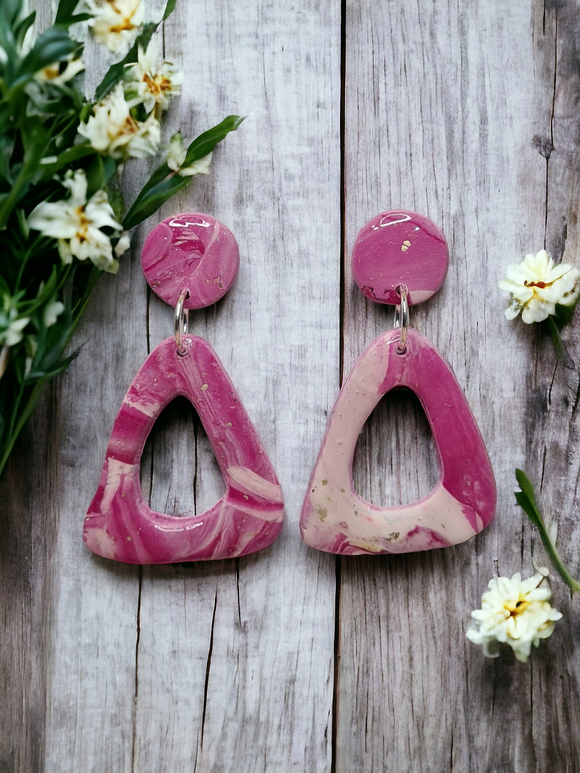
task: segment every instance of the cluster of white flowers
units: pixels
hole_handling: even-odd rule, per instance
[[[489,590],[483,594],[481,608],[472,612],[472,617],[479,623],[479,629],[468,630],[466,635],[474,643],[482,646],[484,654],[488,657],[495,657],[499,655],[499,644],[504,643],[513,648],[517,661],[526,662],[530,654],[532,645],[538,647],[541,640],[551,636],[555,622],[563,616],[550,605],[551,591],[544,575],[540,573],[522,582],[520,573],[516,573],[510,578],[500,577],[489,582]]]
[[[541,250],[535,255],[529,253],[520,264],[512,264],[508,266],[505,278],[498,283],[500,289],[511,294],[511,302],[505,313],[506,317],[511,320],[518,316],[521,311],[523,322],[528,323],[539,322],[556,313],[556,305],[573,306],[580,296],[580,271],[568,264],[555,265],[546,250]]]
[[[184,74],[161,57],[155,41],[151,40],[146,50],[139,46],[137,63],[127,68],[123,80],[93,108],[92,113],[77,129],[96,151],[124,163],[128,158],[142,158],[155,155],[159,148],[161,139],[160,117],[173,96],[180,94]],[[118,268],[111,243],[111,236],[118,236],[123,227],[116,220],[105,191],[98,191],[87,201],[87,181],[84,172],[78,170],[73,175],[70,171],[61,182],[70,192],[69,199],[42,203],[30,214],[29,223],[31,228],[56,239],[63,263],[71,262],[73,256],[81,260],[89,259],[102,270],[115,273]],[[114,52],[119,53],[133,44],[143,20],[143,3],[139,0],[86,0],[93,18],[90,22],[95,38]],[[177,175],[188,176],[208,173],[212,154],[184,167],[186,153],[180,133],[172,138],[167,156],[167,164]],[[39,72],[36,78],[38,82],[64,83],[83,69],[82,60],[76,59],[68,62],[64,68],[58,63]],[[114,251],[117,258],[129,247],[129,236],[122,233]],[[103,232],[103,228],[112,229],[112,233]]]
[[[116,54],[124,54],[130,48],[138,34],[140,26],[144,19],[144,6],[141,0],[87,0],[89,10],[93,17],[89,22],[96,40],[107,47],[110,51]]]
[[[98,190],[87,202],[87,179],[84,170],[68,171],[62,183],[70,192],[70,197],[64,200],[40,203],[33,211],[28,220],[30,228],[57,240],[59,252],[64,263],[71,263],[73,256],[81,260],[90,259],[98,268],[116,274],[119,263],[114,257],[110,236],[100,229],[111,228],[114,234],[121,237],[115,251],[117,258],[127,247],[127,235],[121,235],[122,225],[116,220],[105,190]]]

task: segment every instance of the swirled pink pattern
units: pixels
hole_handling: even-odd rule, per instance
[[[156,294],[174,308],[183,289],[189,289],[189,294],[184,303],[185,309],[196,309],[208,306],[216,302],[228,292],[236,277],[239,265],[239,250],[234,236],[224,225],[209,215],[197,213],[186,213],[167,218],[152,229],[145,242],[141,256],[142,269],[147,281]]]
[[[166,339],[153,350],[134,379],[123,401],[111,434],[99,486],[87,513],[83,537],[88,547],[98,555],[126,563],[153,564],[231,558],[261,550],[273,542],[281,531],[284,513],[283,496],[273,467],[227,373],[210,345],[201,338],[185,335],[186,356],[178,355],[174,338]],[[226,483],[226,493],[211,509],[199,515],[178,517],[152,511],[144,501],[139,480],[140,461],[146,439],[155,421],[165,406],[178,395],[187,397],[195,407],[205,428]]]
[[[472,413],[452,371],[432,344],[414,329],[409,329],[405,354],[396,352],[401,331],[394,329],[378,337],[357,360],[337,399],[303,505],[300,523],[302,535],[307,544],[320,550],[346,555],[412,552],[458,544],[474,536],[490,523],[495,513],[496,491],[493,473],[483,441]],[[419,396],[430,424],[439,458],[440,481],[427,497],[407,505],[385,508],[375,506],[365,501],[353,490],[352,467],[356,442],[366,420],[383,395],[395,387],[408,387]]]

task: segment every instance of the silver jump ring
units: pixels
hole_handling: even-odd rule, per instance
[[[177,351],[179,355],[183,356],[187,353],[187,349],[182,340],[182,336],[188,333],[188,328],[189,310],[183,307],[185,299],[189,297],[189,289],[183,289],[180,295],[175,308],[174,329],[175,339],[177,347]]]
[[[397,286],[397,293],[399,294],[401,302],[396,306],[395,310],[394,327],[401,329],[401,333],[397,348],[398,352],[402,354],[406,351],[406,343],[409,324],[409,315],[408,288],[404,285]]]

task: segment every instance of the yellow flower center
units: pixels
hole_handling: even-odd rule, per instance
[[[76,211],[78,218],[79,223],[78,224],[77,237],[81,243],[88,239],[88,229],[91,222],[86,215],[84,206],[79,206]]]
[[[143,80],[146,84],[148,89],[154,96],[158,96],[165,91],[171,91],[172,85],[170,79],[162,75],[155,76],[153,79],[148,73],[144,73]]]
[[[523,598],[520,598],[516,601],[507,601],[504,603],[504,607],[509,613],[511,617],[516,617],[520,614],[524,612],[529,606],[530,602]]]

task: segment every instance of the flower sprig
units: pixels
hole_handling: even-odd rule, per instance
[[[0,270],[0,474],[15,441],[34,408],[44,383],[68,367],[75,354],[65,357],[65,351],[102,271],[115,273],[131,239],[129,232],[199,174],[208,174],[214,147],[241,124],[241,117],[230,116],[183,147],[183,141],[175,137],[161,162],[126,212],[120,185],[121,170],[129,160],[156,156],[161,146],[163,114],[172,99],[180,94],[183,74],[160,55],[154,36],[160,24],[172,13],[177,0],[169,0],[159,22],[144,22],[144,0],[60,0],[53,26],[34,38],[35,14],[25,15],[22,0],[0,3],[0,249],[3,255]],[[123,57],[107,70],[92,99],[86,99],[77,76],[83,71],[83,45],[70,35],[71,24],[88,24],[95,40]]]
[[[507,267],[506,277],[497,283],[500,289],[510,294],[511,302],[505,312],[506,318],[510,320],[520,315],[525,324],[547,321],[558,360],[567,367],[573,368],[574,364],[561,338],[560,329],[569,322],[580,297],[580,271],[566,262],[556,265],[546,250],[540,250],[536,255],[528,254],[520,264],[512,264]]]

